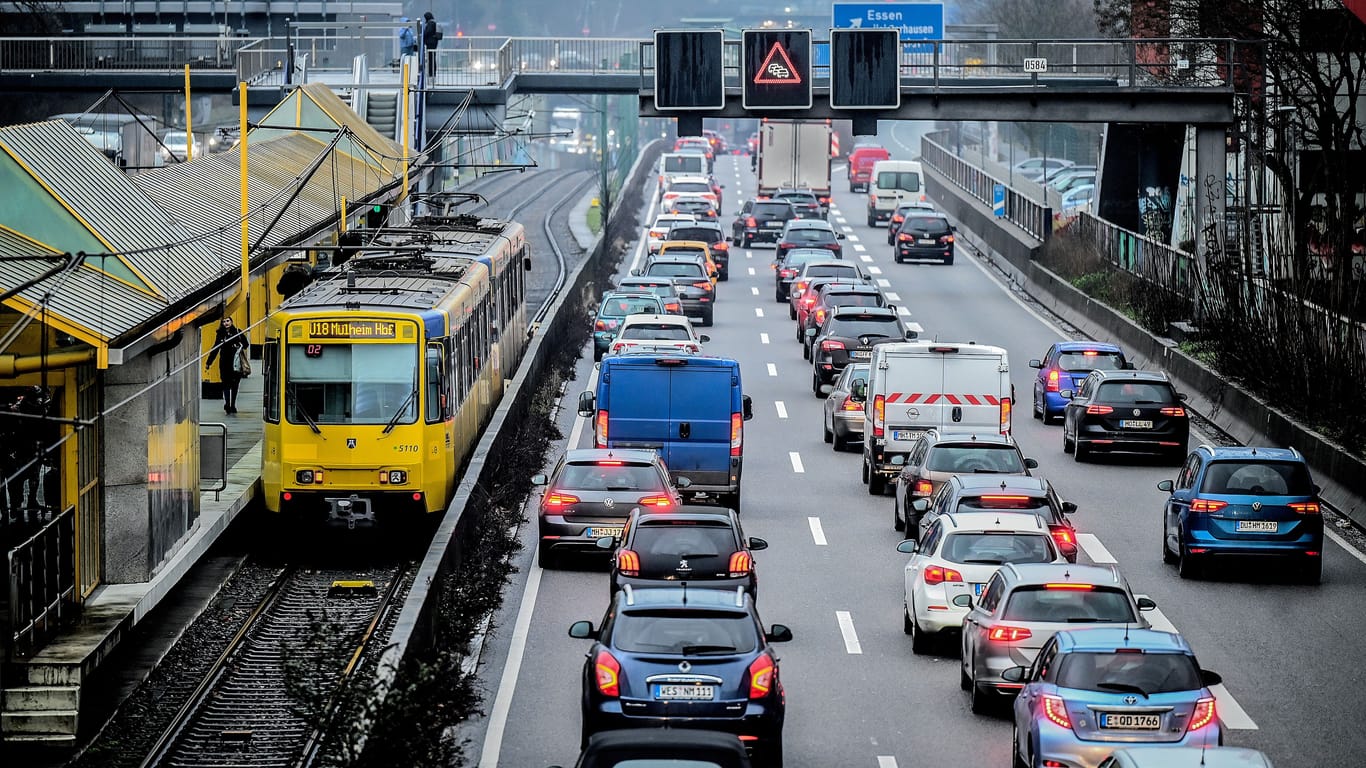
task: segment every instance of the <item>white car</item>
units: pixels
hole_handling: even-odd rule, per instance
[[[608,350],[611,355],[637,351],[660,352],[680,352],[690,354],[700,354],[702,344],[711,340],[707,335],[698,335],[687,317],[680,315],[639,314],[627,316],[621,325],[617,335]]]
[[[954,605],[953,598],[960,593],[979,597],[982,587],[1004,563],[1067,563],[1054,544],[1047,524],[1037,515],[970,512],[941,515],[931,523],[919,541],[907,539],[898,546],[898,551],[912,555],[904,569],[904,630],[912,639],[912,651],[917,654],[929,653],[940,633],[960,628],[969,608]]]
[[[159,151],[164,161],[184,162],[187,157],[189,139],[185,131],[168,131],[162,138],[163,147]],[[193,154],[195,158],[204,156],[203,143],[196,137],[193,148]]]
[[[1061,196],[1061,208],[1063,212],[1070,213],[1085,210],[1089,210],[1095,190],[1094,184],[1084,184],[1071,188]]]
[[[663,242],[667,239],[670,229],[677,224],[684,223],[696,223],[696,217],[690,214],[674,214],[662,213],[657,216],[647,232],[647,247],[650,254],[657,253]]]

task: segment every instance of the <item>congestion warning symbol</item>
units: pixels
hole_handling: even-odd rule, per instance
[[[763,85],[775,85],[798,84],[802,83],[802,78],[781,42],[775,42],[766,56],[754,78],[753,83]]]

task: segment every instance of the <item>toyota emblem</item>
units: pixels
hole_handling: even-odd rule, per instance
[[[603,506],[609,509],[613,508],[615,503],[612,498],[608,497],[603,500]]]
[[[1252,504],[1252,508],[1254,512],[1259,511],[1262,507],[1262,503],[1258,501]]]
[[[1137,416],[1141,415],[1141,410],[1136,408],[1132,410],[1132,415]]]
[[[911,407],[912,408],[907,408],[906,413],[907,418],[912,419],[918,419],[920,413],[917,408]]]
[[[1125,704],[1133,706],[1137,703],[1137,699],[1134,695],[1125,696],[1123,700]]]
[[[687,660],[683,660],[685,661],[680,662],[678,666],[679,671],[683,673],[688,673],[691,669],[691,664]]]

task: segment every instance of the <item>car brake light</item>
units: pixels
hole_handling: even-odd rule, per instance
[[[1069,716],[1066,710],[1065,703],[1061,697],[1044,694],[1042,698],[1044,713],[1047,719],[1058,726],[1069,729],[1072,727]]]
[[[908,242],[913,239],[910,234],[902,232],[898,234],[897,239],[903,242]]]
[[[984,506],[991,507],[995,503],[999,503],[1007,507],[1012,507],[1019,503],[1026,503],[1030,501],[1031,497],[1024,495],[1014,495],[986,494],[979,497]]]
[[[594,463],[598,466],[624,466],[624,462],[619,460],[600,460]]]
[[[1051,392],[1056,392],[1060,391],[1059,378],[1059,371],[1055,369],[1049,371],[1046,384],[1046,391]]]
[[[1208,725],[1214,721],[1216,717],[1216,704],[1214,698],[1203,698],[1197,701],[1188,726],[1188,731],[1195,731]]]
[[[1161,415],[1176,417],[1184,417],[1186,413],[1183,407],[1168,407],[1160,409]]]
[[[911,493],[916,496],[930,496],[933,492],[933,483],[928,480],[919,480],[915,482]]]
[[[746,218],[745,223],[746,227],[756,227],[757,225],[756,219],[752,216]]]
[[[850,396],[846,396],[841,406],[841,410],[846,411],[858,411],[862,410],[862,404],[856,401]]]
[[[1074,549],[1076,545],[1076,540],[1072,531],[1064,526],[1056,526],[1051,529],[1051,533],[1055,541],[1060,547],[1064,547],[1070,549]]]
[[[1192,501],[1191,506],[1191,512],[1198,512],[1207,513],[1219,511],[1227,506],[1227,502],[1222,500],[1204,499],[1197,498]]]
[[[1113,413],[1113,407],[1105,405],[1097,405],[1093,404],[1088,406],[1085,412],[1090,415],[1103,415]]]
[[[797,271],[793,269],[782,269],[779,273],[781,277],[786,278],[794,277],[797,273]]]
[[[846,349],[845,345],[843,342],[836,340],[826,340],[821,342],[821,351],[827,351],[842,350]]]
[[[654,230],[649,230],[649,237],[655,239],[663,239],[664,233]]]
[[[868,196],[868,200],[870,205],[875,205],[877,199],[876,194],[870,193]]]
[[[712,287],[712,284],[708,281],[700,281],[692,284],[692,286],[697,288],[708,289]]]
[[[730,577],[741,577],[749,574],[752,566],[752,559],[749,553],[745,551],[736,551],[730,558],[728,569]]]
[[[993,627],[989,632],[988,635],[989,640],[999,642],[1015,642],[1027,639],[1032,637],[1032,632],[1029,628],[1001,625]]]
[[[1011,430],[1012,400],[1008,396],[1000,399],[999,411],[1000,415],[1000,434],[1009,434]]]
[[[743,417],[741,413],[731,413],[731,428],[730,451],[731,456],[741,456],[743,428]]]
[[[640,567],[640,559],[638,553],[631,550],[622,549],[617,556],[617,568],[621,575],[625,576],[634,577],[639,575]]]
[[[839,250],[842,248],[838,242],[832,242],[830,243],[825,243],[824,246],[825,247],[832,250]]]
[[[884,433],[885,417],[885,395],[879,394],[874,397],[873,412],[873,425],[875,437],[883,437]]]
[[[765,653],[754,660],[747,669],[750,681],[749,694],[749,699],[757,699],[765,697],[770,693],[776,668],[772,657]]]
[[[817,198],[821,204],[829,204],[831,198],[827,196],[822,197]]]
[[[891,223],[898,224],[904,221],[904,217],[900,215],[894,215],[891,219]]]
[[[569,506],[577,503],[581,500],[577,497],[569,494],[567,494],[553,492],[546,495],[544,499],[544,506],[552,508],[559,508]]]
[[[803,305],[808,308],[815,304],[816,298],[815,296],[807,296],[802,299]]]
[[[1048,583],[1044,585],[1045,589],[1050,590],[1081,591],[1093,591],[1095,585],[1083,583]]]
[[[940,243],[951,243],[955,241],[954,235],[944,235],[939,238]]]
[[[924,580],[926,584],[937,584],[945,582],[963,582],[962,574],[956,570],[935,565],[931,565],[926,567],[924,571]]]
[[[1287,505],[1294,511],[1299,514],[1312,514],[1314,515],[1321,514],[1320,505],[1316,502],[1294,502]]]
[[[608,433],[608,410],[599,410],[597,416],[595,427],[595,437],[596,447],[601,448],[607,447]]]
[[[639,499],[637,503],[642,506],[661,507],[668,507],[672,505],[672,499],[666,495],[657,495],[653,496],[646,496]]]
[[[816,326],[823,324],[826,314],[825,309],[817,309],[814,314]]]
[[[617,698],[620,694],[619,684],[620,666],[619,662],[606,650],[600,650],[597,654],[595,660],[596,684],[601,694],[608,697]]]

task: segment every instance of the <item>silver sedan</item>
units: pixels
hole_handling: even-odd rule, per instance
[[[852,449],[863,444],[864,396],[855,392],[855,388],[866,392],[869,364],[848,364],[833,385],[822,385],[821,390],[827,393],[823,408],[823,440],[832,445],[833,450]]]

